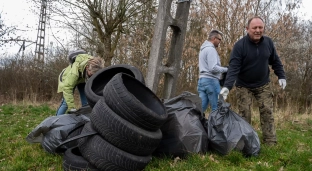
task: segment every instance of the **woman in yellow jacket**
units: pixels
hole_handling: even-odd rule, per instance
[[[62,101],[55,115],[61,115],[67,112],[75,112],[76,108],[74,102],[74,91],[77,86],[79,92],[81,101],[81,105],[84,106],[88,104],[84,91],[85,83],[93,74],[99,70],[104,67],[104,60],[99,57],[94,57],[87,54],[82,50],[77,50],[69,53],[70,59],[74,59],[74,62],[67,67],[60,73],[58,81],[58,93],[62,92],[63,96]]]

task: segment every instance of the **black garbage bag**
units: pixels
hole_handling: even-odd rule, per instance
[[[50,153],[62,153],[67,149],[78,145],[78,141],[73,141],[67,144],[62,147],[63,149],[58,152],[55,151],[58,146],[64,141],[75,136],[80,134],[83,128],[84,124],[90,121],[89,117],[79,114],[66,114],[62,115],[56,116],[51,116],[42,121],[40,124],[27,135],[26,140],[30,143],[41,143],[44,150]]]
[[[184,157],[190,153],[204,153],[208,151],[208,140],[207,133],[204,128],[201,121],[203,118],[201,103],[201,99],[196,95],[189,92],[183,92],[181,95],[165,101],[164,104],[166,108],[168,114],[168,118],[167,120],[160,129],[162,130],[163,137],[159,145],[153,154],[157,156],[164,155],[175,157]]]
[[[208,121],[208,129],[209,149],[216,151],[224,155],[228,154],[230,152],[234,149],[242,152],[246,156],[258,156],[260,149],[260,143],[258,135],[251,125],[240,116],[236,113],[230,109],[230,104],[224,101],[222,96],[220,94],[218,104],[218,109],[213,111],[209,114]]]

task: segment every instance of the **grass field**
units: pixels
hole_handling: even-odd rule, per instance
[[[278,141],[278,145],[273,147],[261,146],[261,151],[258,157],[245,158],[240,152],[233,151],[228,155],[224,156],[211,152],[204,155],[195,154],[191,155],[184,159],[174,158],[157,158],[155,156],[145,169],[147,171],[205,171],[209,170],[214,171],[233,171],[250,170],[265,171],[269,170],[276,171],[307,171],[312,170],[312,119],[311,115],[305,115],[293,114],[293,116],[284,116],[283,113],[276,112],[276,120]],[[25,139],[28,134],[39,124],[46,118],[54,115],[55,111],[51,109],[48,105],[1,105],[0,110],[0,171],[62,171],[62,156],[54,155],[44,151],[40,144],[30,144]],[[261,132],[259,129],[259,122],[256,116],[253,120],[253,125],[261,138]]]

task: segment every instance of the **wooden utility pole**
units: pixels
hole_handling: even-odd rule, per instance
[[[184,42],[186,30],[189,11],[191,0],[177,0],[177,7],[176,11],[175,18],[172,17],[171,12],[172,0],[160,0],[158,10],[152,43],[148,66],[148,70],[146,80],[146,84],[152,91],[156,93],[159,85],[160,77],[163,73],[165,80],[164,85],[163,98],[170,98],[175,95],[176,85],[177,87],[177,81],[180,69],[180,65]],[[169,26],[173,32],[171,40],[171,44],[169,50],[167,63],[162,65],[162,60],[165,54],[165,46],[167,30]]]

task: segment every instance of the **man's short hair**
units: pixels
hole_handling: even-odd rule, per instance
[[[211,39],[219,35],[223,36],[223,33],[221,31],[214,29],[209,33],[208,38],[208,40],[213,40]]]
[[[248,28],[252,20],[258,18],[256,19],[260,19],[264,24],[264,20],[262,18],[258,16],[253,16],[255,17],[250,18],[247,23],[247,26]]]

